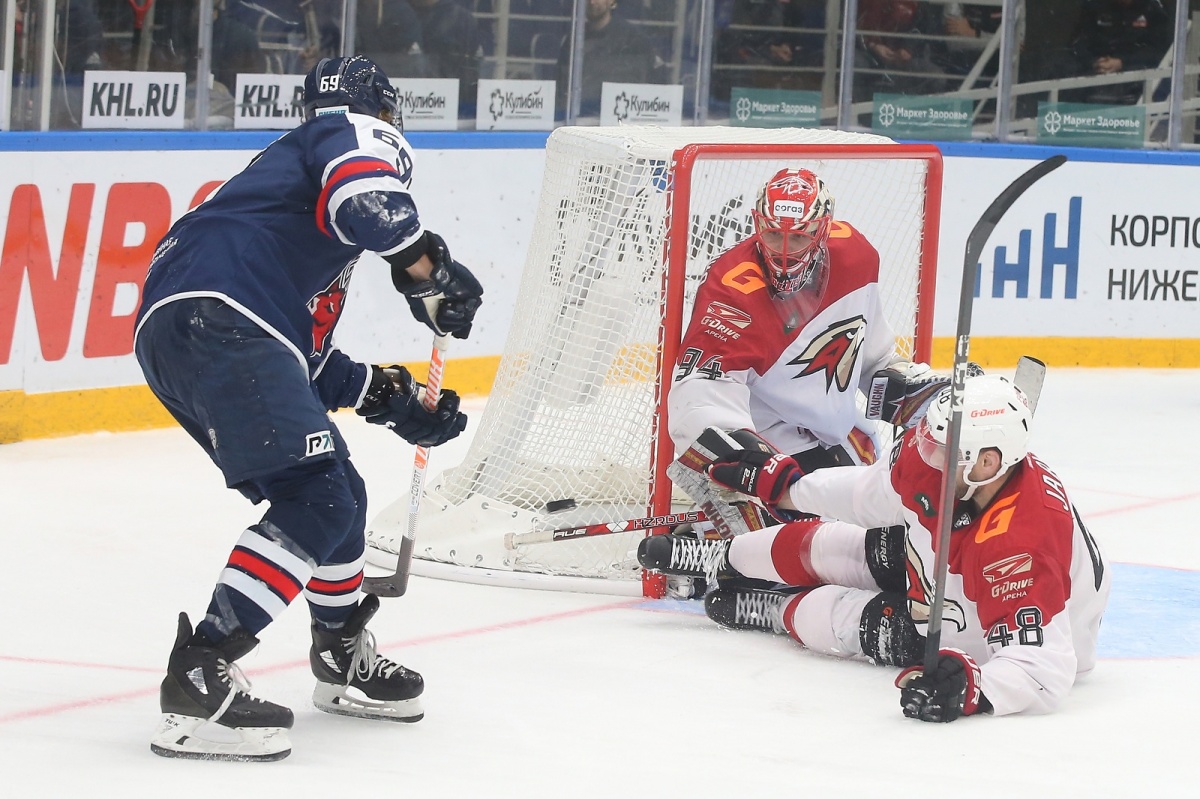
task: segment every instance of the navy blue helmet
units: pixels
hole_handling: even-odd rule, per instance
[[[393,125],[402,130],[402,123],[397,92],[379,66],[365,56],[357,55],[344,58],[323,58],[306,76],[304,84],[304,118],[308,120],[319,114],[318,109],[344,107],[350,111],[378,118],[383,110],[389,111]]]

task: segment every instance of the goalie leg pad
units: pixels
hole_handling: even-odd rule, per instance
[[[880,665],[907,667],[920,662],[923,658],[924,638],[918,631],[908,610],[906,595],[898,592],[885,592],[879,594],[867,603],[862,612],[859,629],[860,641],[863,653],[874,662]]]
[[[866,561],[871,574],[880,589],[886,592],[904,593],[907,588],[907,572],[906,529],[902,524],[884,528],[871,528],[867,530],[865,541]]]

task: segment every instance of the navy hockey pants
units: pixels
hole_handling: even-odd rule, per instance
[[[322,405],[296,352],[217,297],[192,297],[170,302],[147,315],[138,332],[135,351],[151,390],[222,471],[227,484],[257,503],[265,499],[271,503],[261,522],[243,533],[222,573],[206,618],[197,629],[216,640],[238,626],[257,634],[303,591],[315,619],[336,625],[357,606],[363,561],[366,500],[364,483],[351,464],[344,440]]]

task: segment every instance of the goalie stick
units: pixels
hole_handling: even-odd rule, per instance
[[[958,314],[951,388],[951,414],[945,452],[957,454],[960,446],[964,387],[966,377],[976,272],[980,255],[989,236],[1007,211],[1026,190],[1043,177],[1066,162],[1066,156],[1056,155],[1039,163],[1014,180],[988,207],[970,232],[966,244]],[[948,559],[955,501],[956,469],[950,467],[949,458],[943,475],[938,534],[935,541],[934,594],[929,611],[924,659],[925,674],[936,668],[939,657],[943,610],[948,568]]]
[[[428,462],[429,447],[417,446],[414,458],[414,463],[409,495],[409,508],[407,526],[397,555],[396,566],[391,574],[381,576],[363,577],[363,591],[382,597],[400,597],[406,592],[414,549],[417,522]],[[428,411],[434,411],[439,403],[444,366],[445,354],[449,344],[449,336],[435,335],[422,402],[422,406]],[[441,298],[441,294],[424,299],[430,318],[436,319],[437,304]]]
[[[608,523],[597,523],[543,530],[536,530],[526,533],[507,533],[504,537],[505,548],[511,550],[523,545],[572,540],[586,537],[606,535],[676,526],[682,524],[702,522],[707,520],[707,515],[702,511],[688,511],[675,514],[645,517]]]

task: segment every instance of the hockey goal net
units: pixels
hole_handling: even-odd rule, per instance
[[[665,400],[679,343],[698,286],[713,258],[751,233],[750,211],[760,188],[779,168],[805,166],[823,177],[835,198],[835,216],[861,230],[881,253],[881,294],[902,354],[928,360],[941,186],[941,157],[934,147],[898,145],[884,137],[819,130],[619,128],[560,128],[549,137],[540,203],[513,317],[495,384],[464,461],[430,480],[422,500],[413,572],[472,581],[654,595],[655,584],[644,583],[634,553],[644,530],[539,543],[515,543],[532,532],[666,514],[686,509],[673,494],[664,470],[675,456],[665,423]],[[372,563],[391,563],[405,528],[407,500],[382,513],[367,532]]]

